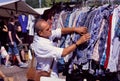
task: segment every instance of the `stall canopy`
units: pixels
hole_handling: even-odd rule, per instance
[[[31,7],[23,1],[21,0],[0,0],[0,16],[3,17],[9,17],[14,14],[24,14],[22,13],[27,14],[39,15],[39,13],[38,13]]]
[[[35,8],[34,10],[37,12],[42,15],[43,14],[45,10],[50,9],[50,7],[46,7],[48,8]]]

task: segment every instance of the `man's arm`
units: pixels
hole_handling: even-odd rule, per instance
[[[20,38],[19,38],[17,34],[16,35],[17,40],[21,43],[19,44],[22,44],[22,42]]]
[[[75,28],[77,27],[73,27],[71,28],[62,28],[61,30],[62,34],[64,34],[75,33],[73,32],[80,34],[86,34],[87,32],[87,28],[85,27],[79,27]]]
[[[8,34],[11,44],[13,45],[14,44],[11,33],[13,32],[9,31],[8,30]]]
[[[6,25],[4,25],[3,31],[6,32],[8,32],[8,29]]]
[[[63,49],[62,56],[63,57],[69,54],[74,51],[77,47],[78,46],[83,43],[87,42],[90,38],[90,34],[83,34],[85,35],[81,36],[79,40],[75,43]]]

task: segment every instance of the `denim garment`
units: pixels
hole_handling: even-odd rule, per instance
[[[11,45],[11,43],[9,43],[8,52],[8,54],[12,54],[19,55],[19,50],[18,50],[16,42],[14,42],[14,45]]]

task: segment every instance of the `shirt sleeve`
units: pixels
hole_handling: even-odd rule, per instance
[[[55,30],[52,30],[52,36],[51,34],[50,39],[54,40],[56,38],[60,38],[61,36],[61,28],[59,28]]]
[[[51,58],[49,57],[53,58],[51,57],[57,58],[61,58],[63,50],[63,48],[61,48],[53,46],[48,45],[44,46],[43,44],[42,48],[37,46],[35,47],[37,47],[35,51],[36,56],[38,57],[47,58]]]
[[[10,24],[8,24],[8,31],[12,31],[12,25]]]

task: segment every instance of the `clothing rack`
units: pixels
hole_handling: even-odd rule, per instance
[[[88,62],[89,62],[88,64],[91,64],[88,66],[88,68],[90,72],[87,73],[90,73],[92,75],[93,74],[93,76],[96,76],[97,77],[97,75],[104,76],[109,74],[109,70],[105,69],[104,66],[101,65],[99,65],[99,62],[96,61],[93,61],[94,60],[88,59]],[[69,3],[67,2],[67,3],[62,3],[62,5],[73,5],[73,3],[74,3],[74,5],[79,4],[79,3],[71,2]],[[107,5],[105,9],[107,9],[105,10],[106,11],[106,10],[110,10],[111,11],[111,9],[108,8],[113,5],[109,5],[111,3],[109,2],[109,4],[108,4],[108,2],[107,2],[108,6]],[[73,66],[74,69],[74,64],[78,64],[75,61],[77,60],[75,59],[75,61],[73,60],[73,62],[71,63],[70,67]],[[69,71],[68,72],[70,72],[71,71],[72,74],[72,71],[71,71],[72,70],[72,68],[69,69]],[[94,4],[94,6],[92,6],[96,8],[96,4],[95,3],[93,3]],[[106,18],[107,16],[106,15],[102,17],[105,18],[107,20]],[[81,62],[82,60],[80,60],[80,62],[78,63],[79,64],[79,63],[83,63]],[[85,4],[89,1],[85,1],[86,3]],[[100,5],[102,5],[100,1]],[[88,17],[88,19],[91,19]],[[75,62],[73,65],[73,62]],[[85,2],[83,2],[81,4]],[[93,66],[92,68],[91,66]],[[98,71],[100,72],[98,73]],[[94,73],[96,74],[94,75]],[[104,79],[103,81],[105,81]],[[60,24],[61,24],[61,21]],[[60,26],[63,27],[63,26]],[[70,62],[70,61],[67,61]],[[57,15],[57,16],[59,16]],[[66,27],[68,27],[66,26]],[[93,65],[93,64],[95,64]],[[79,67],[79,65],[78,66]],[[97,1],[97,0],[96,0]],[[112,2],[111,2],[112,3]],[[89,5],[88,5],[89,6]],[[103,5],[104,6],[104,5]],[[98,7],[98,6],[97,6]],[[91,11],[91,10],[90,10]],[[69,15],[68,15],[69,16]],[[97,16],[98,17],[98,16]],[[75,17],[74,17],[75,18]],[[70,19],[69,19],[70,20]],[[73,21],[74,21],[74,20]],[[83,21],[83,20],[82,20]],[[58,23],[57,23],[58,24]],[[64,23],[63,24],[64,24]],[[73,26],[74,27],[74,26]],[[105,36],[106,37],[106,36]],[[82,64],[81,64],[82,65]],[[75,69],[76,70],[76,69]],[[79,69],[80,70],[80,69]],[[84,70],[83,70],[84,71]],[[84,74],[84,73],[83,73]],[[73,76],[72,76],[73,77]],[[109,80],[108,80],[109,81]]]

